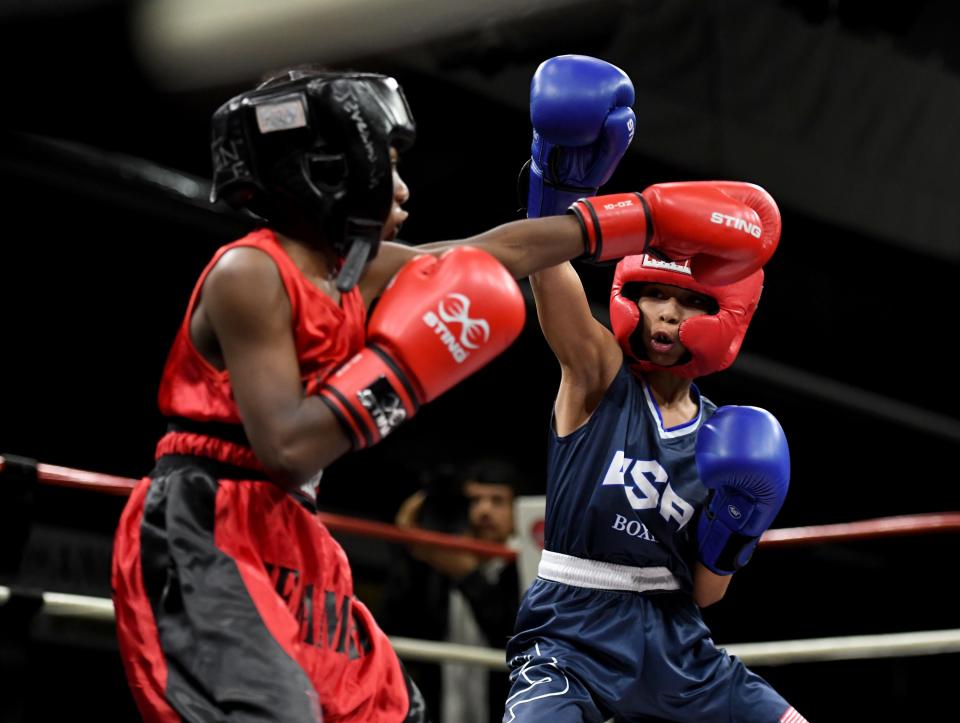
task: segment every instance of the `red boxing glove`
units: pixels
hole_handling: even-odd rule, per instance
[[[368,323],[367,346],[326,379],[317,394],[330,407],[357,449],[376,443],[406,419],[413,416],[421,404],[432,400],[491,361],[517,338],[525,321],[525,306],[519,287],[507,270],[489,253],[466,245],[446,252],[439,257],[421,255],[406,263],[388,285]]]
[[[618,194],[580,199],[569,208],[581,222],[585,241],[585,257],[592,261],[604,261],[642,253],[650,253],[672,261],[691,259],[691,270],[695,280],[708,285],[726,285],[743,279],[762,267],[772,256],[778,244],[781,230],[780,214],[775,201],[765,190],[755,184],[727,181],[706,181],[656,184],[639,193]]]

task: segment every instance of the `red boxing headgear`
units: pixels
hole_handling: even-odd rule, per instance
[[[663,370],[688,378],[703,376],[729,367],[735,360],[761,295],[763,280],[762,268],[732,285],[710,286],[697,282],[690,271],[690,262],[666,262],[649,255],[634,255],[623,258],[616,267],[610,302],[610,314],[613,331],[621,347],[631,362],[630,367],[636,372]],[[631,337],[642,321],[636,298],[629,298],[629,284],[655,283],[680,287],[712,298],[718,303],[718,313],[700,315],[683,321],[679,328],[680,341],[691,356],[688,361],[667,368],[638,357],[631,343]],[[628,295],[622,294],[626,287]]]

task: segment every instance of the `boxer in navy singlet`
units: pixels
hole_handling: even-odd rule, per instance
[[[512,684],[502,721],[567,723],[646,720],[801,722],[803,718],[763,680],[713,644],[699,610],[724,596],[732,572],[742,566],[783,502],[789,478],[789,459],[783,432],[771,414],[751,407],[717,407],[700,394],[692,379],[727,368],[735,359],[760,296],[764,265],[779,241],[780,217],[774,201],[758,186],[725,182],[662,184],[638,193],[589,198],[610,176],[608,119],[624,115],[617,95],[598,92],[602,78],[619,90],[617,73],[574,56],[561,56],[542,63],[531,84],[531,116],[534,128],[527,209],[531,218],[572,211],[588,230],[595,226],[596,213],[643,207],[651,210],[644,253],[623,257],[615,272],[610,305],[613,333],[594,319],[578,274],[568,262],[530,276],[542,331],[562,367],[549,444],[544,548],[535,582],[525,594],[507,652]],[[755,212],[734,218],[724,209],[735,198]],[[607,237],[597,236],[595,260],[612,253]],[[759,242],[737,252],[730,250],[750,237]]]

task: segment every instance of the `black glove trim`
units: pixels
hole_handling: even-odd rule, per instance
[[[320,389],[336,398],[340,406],[336,405],[323,394],[317,394],[331,411],[351,443],[353,450],[371,446],[374,442],[367,422],[363,420],[357,411],[342,394],[339,390],[331,386],[325,386]],[[353,427],[341,411],[341,407],[347,410],[350,416],[363,434],[363,440],[356,435]]]
[[[639,199],[643,208],[646,221],[646,226],[643,250],[643,254],[652,253],[662,260],[669,261],[673,261],[655,249],[649,248],[654,232],[652,214],[648,203],[641,192],[634,192]]]
[[[368,348],[375,353],[394,374],[398,378],[411,401],[413,408],[413,413],[417,412],[421,405],[419,398],[414,389],[407,376],[400,368],[391,356],[376,345],[370,345]]]
[[[584,241],[584,253],[579,259],[590,262],[595,262],[601,256],[603,243],[603,236],[598,217],[592,205],[588,199],[583,199],[579,205],[573,205],[568,211],[575,215],[580,225]],[[593,222],[593,227],[595,231],[594,238],[595,247],[592,254],[590,246],[591,239],[581,210],[581,206],[586,206]]]
[[[745,560],[742,564],[737,564],[736,560],[738,556],[747,546],[752,544],[757,539],[756,536],[748,536],[737,533],[731,533],[721,552],[717,557],[714,563],[714,567],[718,569],[733,572],[741,568],[749,560]]]

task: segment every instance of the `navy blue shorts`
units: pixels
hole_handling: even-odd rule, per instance
[[[774,723],[783,720],[803,720],[767,682],[749,670],[736,658],[715,646],[696,606],[686,593],[648,594],[590,589],[539,579],[528,590],[518,614],[517,633],[506,647],[512,687],[505,706],[504,723],[542,721],[553,723],[619,721],[645,721],[661,719],[702,723],[725,721]]]

